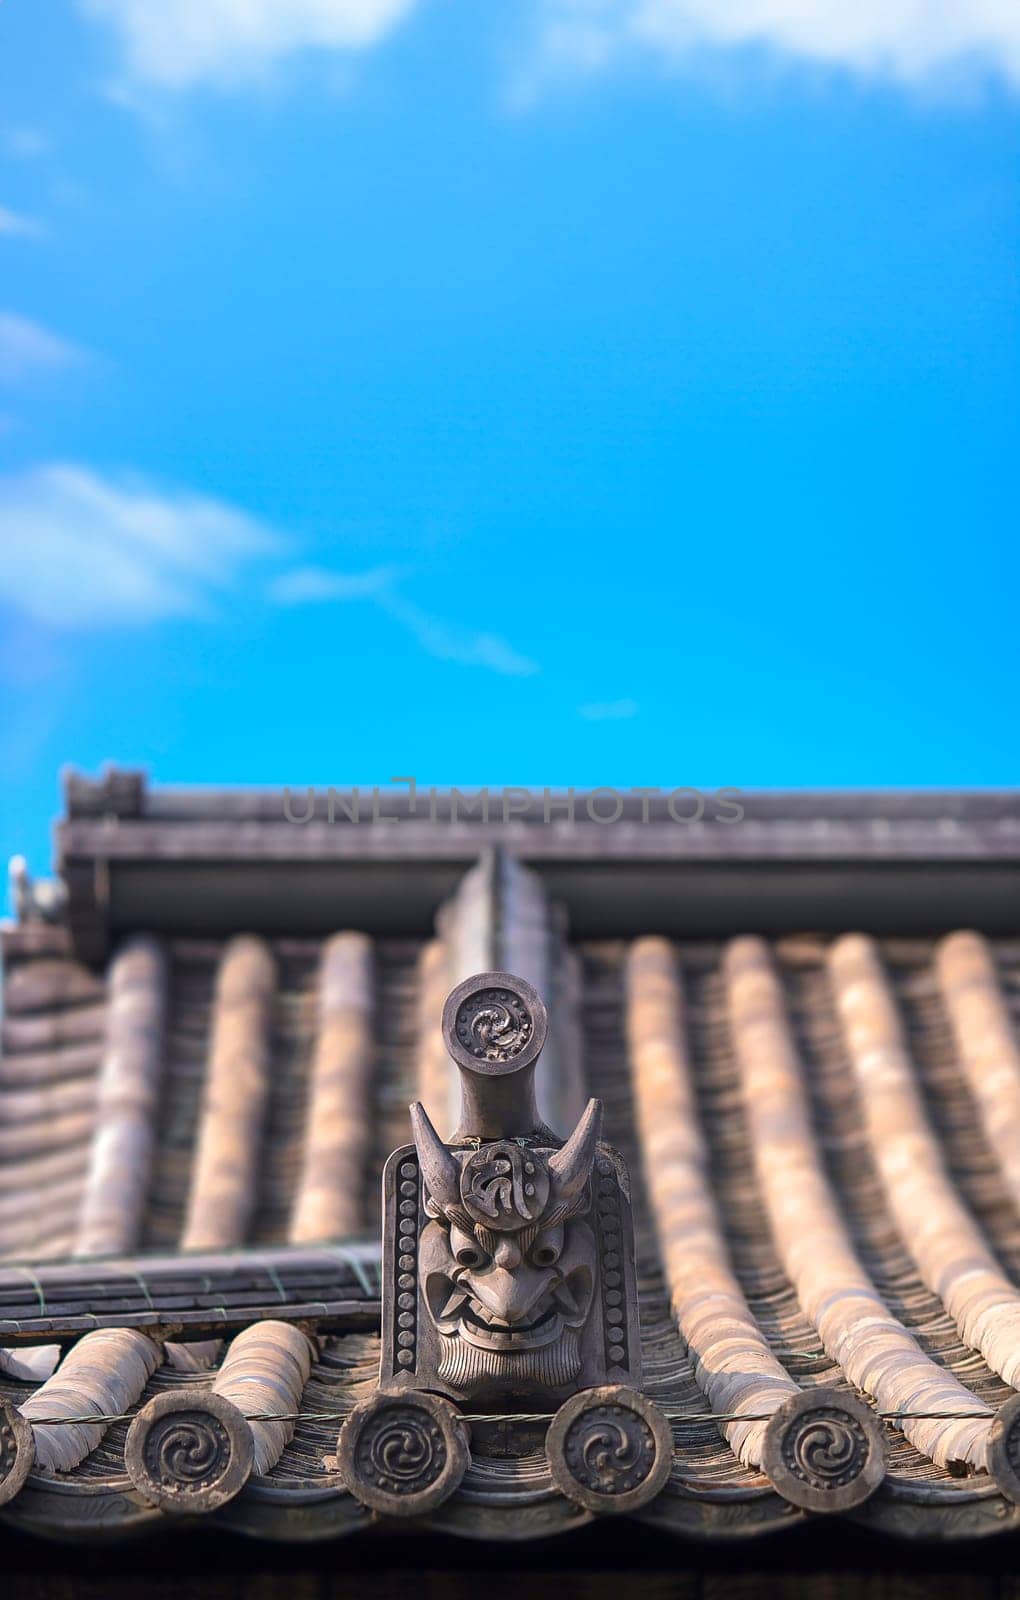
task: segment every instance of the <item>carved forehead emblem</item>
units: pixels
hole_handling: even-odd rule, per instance
[[[465,1163],[461,1175],[461,1193],[465,1208],[474,1221],[497,1231],[519,1229],[537,1220],[545,1209],[550,1191],[550,1179],[544,1162],[534,1152],[505,1141],[479,1148]]]
[[[465,1050],[478,1060],[507,1062],[520,1054],[531,1039],[534,1027],[533,1020],[521,998],[507,989],[485,988],[470,995],[460,1004],[455,1021],[456,1035]]]
[[[536,1059],[545,1041],[547,1018],[544,1004],[531,986],[517,976],[500,972],[490,972],[470,978],[453,990],[444,1008],[443,1029],[446,1044],[457,1065],[476,1073],[493,1074],[516,1072]]]

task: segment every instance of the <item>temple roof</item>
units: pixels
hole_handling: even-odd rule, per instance
[[[264,1535],[332,1535],[366,1525],[372,1514],[344,1491],[335,1460],[339,1421],[374,1389],[378,1363],[379,1177],[385,1156],[408,1138],[407,1102],[420,1097],[441,1132],[454,1126],[453,1077],[438,1028],[445,993],[464,976],[496,967],[520,973],[546,997],[551,1022],[537,1090],[546,1119],[565,1133],[589,1093],[605,1101],[605,1137],[626,1155],[633,1181],[646,1393],[671,1419],[675,1452],[668,1486],[639,1516],[681,1534],[729,1539],[809,1520],[770,1475],[752,1395],[834,1388],[866,1398],[888,1437],[889,1473],[854,1519],[911,1538],[973,1537],[1020,1526],[1020,1496],[995,1452],[996,1414],[1020,1386],[1020,932],[1015,919],[1020,810],[1012,796],[751,797],[740,824],[677,825],[666,813],[547,827],[538,809],[501,821],[408,817],[396,826],[284,822],[280,796],[148,791],[129,774],[109,774],[102,785],[72,782],[59,840],[64,906],[6,929],[0,1127],[0,1388],[35,1430],[35,1464],[1,1515],[38,1532],[159,1525],[170,1514],[142,1492],[124,1457],[130,1418],[163,1392],[211,1392],[249,1416],[255,1448],[245,1483],[222,1504],[193,1503],[193,1514]],[[428,1525],[480,1537],[534,1537],[592,1520],[553,1484],[536,1415],[532,1449],[515,1459],[499,1451],[499,1422],[477,1417],[473,1459],[460,1488]],[[744,1354],[731,1382],[720,1328],[684,1296],[693,1273],[726,1308],[725,1339]]]

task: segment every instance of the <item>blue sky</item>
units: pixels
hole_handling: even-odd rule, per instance
[[[61,765],[140,764],[162,782],[368,784],[409,772],[428,783],[798,786],[1006,785],[1020,782],[1017,730],[1020,10],[1001,1],[857,0],[535,0],[498,7],[424,0],[4,0],[0,12],[0,658],[4,712],[0,846],[45,872]]]

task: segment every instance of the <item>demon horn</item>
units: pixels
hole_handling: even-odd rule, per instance
[[[427,1189],[438,1206],[445,1212],[449,1209],[460,1210],[460,1166],[439,1137],[422,1104],[416,1102],[410,1106],[410,1116],[413,1135]]]
[[[567,1143],[548,1160],[548,1168],[557,1197],[564,1202],[572,1201],[578,1197],[590,1175],[601,1131],[603,1104],[601,1100],[590,1099]]]

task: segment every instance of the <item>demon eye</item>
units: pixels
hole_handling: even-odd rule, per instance
[[[530,1253],[534,1264],[541,1267],[552,1266],[559,1259],[563,1246],[563,1226],[559,1225],[540,1232]]]
[[[459,1265],[468,1268],[476,1268],[482,1266],[487,1260],[486,1254],[476,1240],[470,1235],[455,1225],[450,1229],[450,1243],[452,1254]]]

